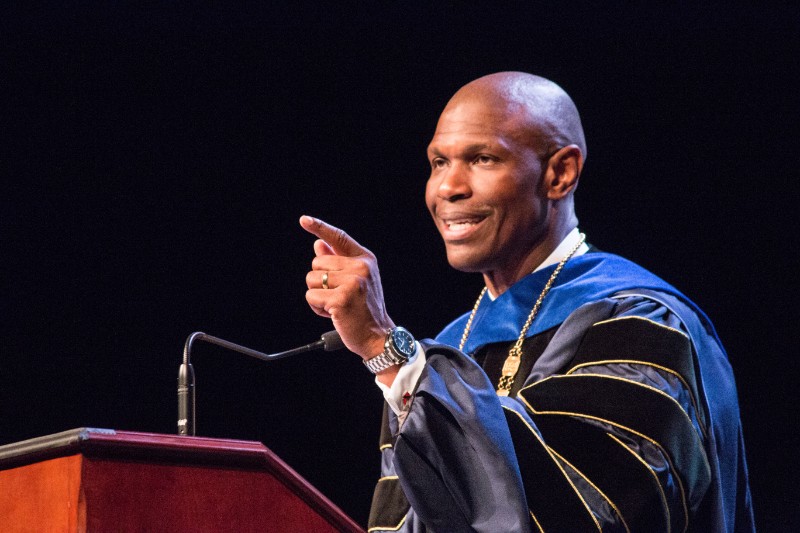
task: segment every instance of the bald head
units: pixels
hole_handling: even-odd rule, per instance
[[[451,98],[442,114],[442,119],[450,111],[463,104],[480,103],[492,109],[497,115],[518,123],[521,128],[520,134],[529,137],[528,142],[538,150],[541,155],[548,155],[565,146],[577,145],[585,160],[587,151],[583,130],[577,108],[567,93],[555,83],[542,77],[520,72],[501,72],[482,77],[471,82],[463,87]]]

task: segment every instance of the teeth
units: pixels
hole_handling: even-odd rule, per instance
[[[458,221],[460,222],[448,222],[447,224],[449,229],[457,231],[462,230],[475,225],[475,223],[473,222],[462,222]]]

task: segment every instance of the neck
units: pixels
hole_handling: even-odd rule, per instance
[[[556,231],[550,231],[525,254],[500,268],[494,269],[483,273],[484,281],[492,297],[498,297],[518,281],[531,273],[548,258],[569,233],[577,225],[577,221],[573,224],[565,224]]]

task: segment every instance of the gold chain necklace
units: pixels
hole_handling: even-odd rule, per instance
[[[566,263],[576,252],[585,240],[585,234],[580,233],[579,241],[564,258],[560,261],[550,277],[530,312],[520,332],[518,339],[511,349],[503,365],[496,392],[500,396],[508,396],[521,362],[522,346],[526,334],[537,314],[545,297],[549,291]],[[470,314],[459,344],[459,350],[462,351],[467,340],[474,317],[488,288],[485,286],[479,295]]]

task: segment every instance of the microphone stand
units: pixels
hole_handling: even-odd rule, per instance
[[[338,333],[334,330],[323,334],[319,340],[300,347],[272,354],[267,354],[200,332],[193,333],[188,337],[184,346],[182,363],[179,369],[177,394],[178,392],[178,434],[194,436],[196,432],[195,405],[195,375],[190,360],[192,346],[195,341],[204,341],[264,361],[272,361],[322,348],[326,351],[340,350],[344,345]]]

